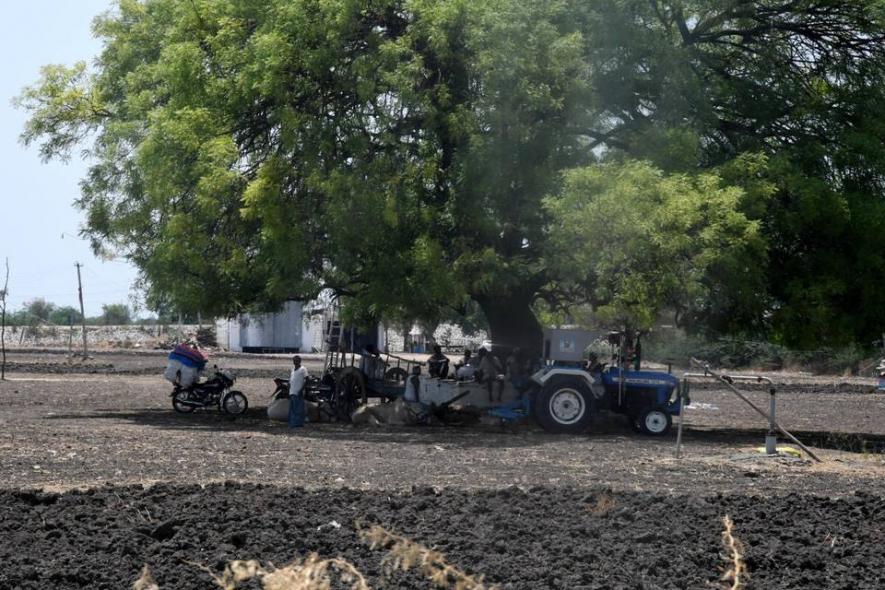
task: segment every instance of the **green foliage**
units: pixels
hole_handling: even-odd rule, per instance
[[[674,310],[682,322],[708,325],[720,292],[732,297],[742,294],[749,300],[743,306],[753,305],[761,281],[756,269],[765,262],[765,249],[757,221],[750,221],[741,211],[746,195],[741,188],[725,185],[721,177],[713,173],[669,175],[646,163],[631,162],[607,164],[572,170],[565,175],[562,193],[544,201],[554,227],[548,265],[560,278],[560,284],[575,283],[595,308],[600,320],[648,331],[664,310]],[[569,257],[559,255],[568,250]]]
[[[46,323],[50,321],[50,316],[56,308],[55,304],[48,302],[42,298],[36,298],[24,304],[23,309],[24,313],[35,323]]]
[[[613,0],[608,2],[499,0],[118,0],[117,7],[94,23],[104,47],[93,68],[52,66],[18,100],[31,115],[22,140],[39,144],[42,156],[64,158],[88,140],[91,165],[80,200],[95,247],[119,250],[141,269],[150,307],[223,315],[250,309],[274,310],[287,298],[309,298],[326,287],[347,298],[346,312],[354,321],[423,319],[431,323],[472,301],[480,306],[493,331],[537,342],[530,306],[541,296],[550,310],[590,299],[609,318],[628,316],[647,326],[658,308],[675,305],[687,324],[715,331],[741,328],[786,342],[837,342],[867,337],[885,323],[885,291],[873,286],[883,270],[885,149],[878,105],[883,104],[885,52],[881,2],[870,0],[757,0],[744,2]],[[578,200],[575,185],[588,183],[612,216],[591,239],[640,274],[618,277],[577,243],[591,267],[576,273],[562,265],[577,245],[559,236],[560,210],[544,196]],[[643,187],[633,192],[615,178],[619,169]],[[746,272],[750,252],[759,253],[753,277]],[[629,227],[644,227],[652,236],[630,236]],[[664,253],[682,257],[677,264],[663,264]],[[630,208],[616,203],[618,194],[631,197]],[[725,254],[715,253],[716,239],[724,240]],[[567,230],[578,241],[580,227]]]
[[[674,364],[681,367],[690,367],[692,357],[707,362],[714,366],[729,369],[786,370],[808,370],[821,374],[841,374],[847,371],[855,374],[864,366],[871,367],[870,359],[874,354],[871,350],[855,345],[840,347],[825,347],[814,350],[795,350],[780,344],[739,337],[733,337],[712,339],[689,335],[673,330],[661,330],[646,337],[643,341],[643,355],[647,360]]]
[[[6,316],[6,324],[9,326],[27,326],[31,324],[31,318],[24,309],[16,312],[11,312],[7,311]]]
[[[126,304],[104,304],[102,308],[101,323],[105,325],[129,325],[132,321],[131,312],[129,308]]]
[[[50,323],[61,326],[66,326],[71,323],[78,324],[83,320],[79,310],[70,306],[66,306],[64,307],[57,307],[53,309],[48,318]]]
[[[68,158],[72,150],[89,138],[90,133],[94,131],[101,118],[110,115],[104,109],[97,88],[91,84],[85,62],[79,62],[71,67],[60,65],[48,65],[41,69],[42,80],[38,86],[27,88],[13,103],[27,108],[33,112],[22,135],[23,142],[29,143],[45,136],[52,136],[52,141],[42,143],[40,153],[45,161],[55,157]]]

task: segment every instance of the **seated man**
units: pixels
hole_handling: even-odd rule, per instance
[[[476,369],[474,360],[470,349],[465,349],[464,353],[464,357],[461,363],[456,364],[456,377],[460,380],[469,380],[474,378]]]
[[[444,379],[448,376],[449,368],[449,359],[442,353],[440,345],[433,345],[433,353],[427,362],[430,376],[442,379]]]
[[[600,362],[596,353],[590,352],[585,366],[585,370],[592,374],[601,372],[604,370],[605,364]]]

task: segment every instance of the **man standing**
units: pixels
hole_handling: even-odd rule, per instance
[[[522,392],[527,383],[524,368],[524,364],[520,348],[513,348],[511,353],[507,358],[505,362],[506,370],[506,376],[513,386],[518,392]]]
[[[490,402],[495,401],[493,397],[493,388],[495,383],[498,382],[498,392],[497,401],[502,401],[503,393],[503,382],[499,377],[501,370],[500,363],[495,356],[484,348],[480,348],[478,353],[479,363],[478,371],[479,375],[479,381],[487,386]]]
[[[293,368],[290,375],[289,402],[289,427],[301,427],[304,425],[305,407],[303,392],[308,372],[306,368],[301,365],[301,357],[296,354],[293,358]]]

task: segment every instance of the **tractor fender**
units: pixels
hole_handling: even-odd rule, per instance
[[[582,369],[570,367],[561,367],[555,366],[542,369],[532,375],[532,380],[542,388],[548,383],[555,379],[570,379],[577,380],[586,385],[593,394],[596,399],[603,395],[604,391],[602,384],[597,382],[591,374]]]

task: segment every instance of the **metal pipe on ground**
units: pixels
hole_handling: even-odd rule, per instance
[[[769,391],[770,396],[769,407],[769,430],[766,436],[766,441],[765,446],[767,454],[772,455],[777,453],[777,437],[775,432],[776,424],[776,398],[775,400],[776,391],[774,387],[771,387]]]
[[[765,438],[765,444],[766,454],[771,455],[777,454],[777,436],[775,431],[777,427],[775,418],[776,414],[776,390],[773,385],[773,381],[768,377],[748,375],[722,375],[721,378],[733,384],[736,381],[755,382],[759,383],[764,382],[768,383],[771,387],[769,389],[769,429]]]
[[[779,424],[773,416],[758,407],[734,386],[732,382],[735,378],[729,380],[729,376],[718,374],[710,370],[708,364],[696,359],[692,358],[692,363],[704,368],[705,373],[721,382],[743,401],[749,405],[752,409],[767,419],[771,425],[798,446],[813,459],[818,462],[823,461],[818,457],[806,446],[793,435]],[[762,377],[752,378],[759,381],[765,381],[772,383],[770,379]]]

